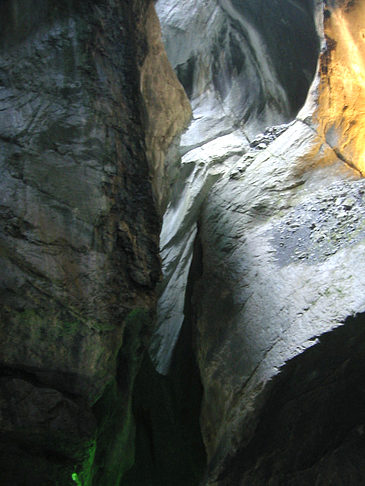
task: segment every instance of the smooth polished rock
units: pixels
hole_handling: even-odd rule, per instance
[[[184,319],[184,306],[193,306],[194,348],[204,391],[200,421],[209,463],[203,485],[289,484],[290,474],[295,474],[299,484],[317,471],[323,484],[333,476],[327,471],[334,456],[330,455],[322,471],[320,453],[313,450],[313,460],[319,463],[306,477],[294,464],[291,468],[286,464],[292,451],[287,451],[282,459],[270,462],[271,452],[263,446],[271,393],[276,396],[280,375],[300,361],[309,376],[317,372],[326,405],[336,398],[336,387],[327,386],[326,375],[331,372],[323,359],[323,372],[310,364],[311,349],[320,351],[321,336],[336,335],[341,325],[350,341],[337,366],[344,367],[355,346],[348,323],[365,312],[363,182],[359,173],[339,158],[333,138],[319,131],[317,114],[322,70],[314,72],[320,43],[325,57],[327,48],[321,20],[323,2],[271,2],[266,16],[259,12],[260,2],[210,2],[207,10],[194,2],[192,23],[180,15],[182,8],[161,0],[157,5],[169,57],[192,101],[193,119],[181,142],[182,163],[181,177],[172,189],[173,198],[165,214],[162,235],[162,254],[165,265],[159,322],[151,352],[158,371],[166,373],[180,327]],[[197,227],[195,248],[201,247],[200,266],[201,274],[188,283],[193,295],[182,298],[188,274],[184,266],[191,261],[192,237]],[[281,415],[279,424],[300,428],[300,420],[286,402],[282,405],[289,408],[288,424]],[[305,416],[312,446],[321,423],[312,425],[307,412]],[[204,40],[194,27],[204,19],[209,28]],[[256,450],[255,431],[260,427],[262,443]],[[233,55],[237,37],[242,36],[237,57]],[[362,365],[354,360],[353,368],[360,376]],[[343,448],[352,447],[352,441],[343,440]],[[277,19],[278,30],[267,27]],[[345,393],[339,384],[339,395],[344,401]],[[273,423],[273,437],[281,436]],[[250,457],[251,445],[259,456]],[[295,97],[298,91],[304,94],[300,101]],[[338,474],[346,478],[346,466]],[[174,35],[187,42],[174,42]],[[261,68],[258,74],[253,57]],[[231,145],[221,151],[226,140]],[[303,392],[308,391],[304,379]],[[260,468],[261,456],[265,467]],[[312,45],[303,41],[310,38]]]
[[[262,150],[286,129],[291,115],[298,107],[298,89],[293,101],[287,97],[291,87],[280,83],[278,67],[287,54],[281,52],[269,56],[271,34],[261,27],[257,28],[253,5],[249,6],[248,14],[232,2],[191,3],[182,5],[171,4],[168,0],[161,0],[155,5],[162,25],[163,36],[168,56],[191,100],[193,115],[190,125],[181,138],[180,149],[182,156],[180,171],[171,181],[170,203],[165,212],[160,244],[164,270],[164,281],[161,287],[161,296],[158,307],[158,324],[151,350],[153,360],[159,371],[166,372],[173,348],[183,321],[184,293],[188,272],[186,265],[190,264],[194,233],[201,204],[215,180],[229,170],[232,178],[239,178],[255,154],[251,154],[251,149]],[[303,71],[308,72],[305,84],[308,89],[315,68],[318,44],[315,33],[315,24],[312,10],[290,5],[288,13],[280,9],[274,15],[285,18],[288,25],[292,15],[298,21],[298,11],[306,18],[302,34],[308,41],[305,48],[312,53],[301,53],[301,63],[286,65],[287,76],[303,83]],[[292,29],[284,29],[288,42],[297,35],[293,24]],[[307,90],[303,88],[301,98],[303,104]],[[246,159],[239,157],[248,151]],[[257,139],[261,130],[266,133]],[[278,128],[268,128],[274,125]]]
[[[197,285],[197,358],[200,365],[204,394],[201,423],[209,458],[215,466],[228,454],[234,454],[235,444],[247,441],[250,434],[249,422],[257,411],[261,391],[288,361],[316,343],[316,337],[342,324],[348,317],[364,311],[364,261],[362,257],[365,239],[363,202],[364,184],[351,169],[343,169],[342,164],[308,172],[296,172],[294,164],[287,163],[305,153],[304,143],[311,144],[312,130],[298,122],[275,141],[267,150],[260,153],[238,181],[224,177],[215,184],[206,201],[199,224],[199,236],[203,250],[203,274]],[[350,195],[357,201],[356,208],[343,220],[339,219],[344,207],[333,203],[342,194]],[[314,241],[310,234],[323,236],[320,242]],[[294,137],[296,129],[302,134],[299,138]]]

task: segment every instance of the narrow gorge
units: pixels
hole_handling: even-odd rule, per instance
[[[101,0],[0,0],[0,440],[0,485],[27,486],[358,486],[365,483],[365,385],[363,381],[365,340],[365,4],[360,0]]]

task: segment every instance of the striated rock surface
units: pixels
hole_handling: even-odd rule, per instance
[[[270,2],[219,0],[204,2],[189,1],[178,5],[172,5],[170,0],[159,0],[156,6],[162,25],[164,39],[168,56],[191,100],[194,114],[191,126],[182,139],[181,149],[185,151],[223,134],[231,132],[233,127],[240,127],[247,137],[251,138],[265,127],[292,119],[303,104],[316,67],[318,44],[313,17],[313,1],[302,2],[298,1],[287,2],[275,1]]]
[[[365,479],[360,452],[363,448],[362,385],[353,384],[362,373],[363,314],[365,309],[364,210],[364,183],[362,176],[362,80],[363,44],[362,5],[361,1],[305,2],[195,2],[181,15],[182,6],[163,0],[157,4],[169,57],[192,101],[193,119],[181,142],[181,177],[172,190],[172,200],[166,211],[161,236],[164,276],[159,305],[159,323],[150,352],[157,370],[167,375],[181,327],[192,321],[194,349],[203,389],[200,423],[207,456],[206,474],[201,483],[205,486],[309,484],[359,484]],[[190,277],[187,269],[194,256],[200,260],[201,273]],[[185,294],[186,284],[194,290]],[[235,58],[233,45],[240,51]]]
[[[149,9],[145,28],[149,47],[147,55],[142,67],[141,80],[141,89],[147,116],[146,131],[146,144],[150,170],[152,177],[152,183],[156,201],[160,213],[163,214],[170,199],[170,186],[176,177],[176,172],[179,159],[178,147],[181,133],[189,123],[191,116],[190,104],[183,88],[177,80],[176,75],[169,62],[162,42],[160,24],[153,5]]]
[[[158,22],[151,2],[103,0],[88,1],[4,0],[0,3],[0,141],[1,145],[0,238],[0,483],[19,485],[69,485],[180,486],[342,485],[360,485],[364,480],[363,346],[365,305],[363,140],[364,8],[360,0],[222,0],[177,2],[158,0],[157,7],[171,69],[162,46]],[[142,357],[152,332],[160,270],[159,243],[164,276],[158,290],[157,321],[149,356]],[[161,213],[165,213],[159,242]],[[191,108],[177,77],[191,100]],[[191,122],[179,141],[179,133]]]
[[[192,255],[192,247],[196,230],[196,225],[202,202],[216,179],[232,168],[239,158],[254,146],[259,150],[266,147],[265,140],[258,141],[257,136],[265,127],[289,122],[303,104],[316,68],[319,42],[316,32],[317,16],[311,1],[305,6],[292,1],[284,4],[277,2],[268,6],[270,21],[261,19],[257,2],[245,2],[242,6],[234,2],[192,2],[188,9],[184,5],[172,6],[168,0],[160,0],[156,5],[162,24],[164,38],[169,59],[191,99],[193,118],[188,130],[182,136],[180,148],[182,156],[180,177],[172,188],[170,204],[165,213],[160,245],[164,264],[165,277],[159,304],[159,329],[155,336],[152,353],[159,371],[166,372],[173,347],[183,321],[184,290]],[[270,22],[275,22],[276,29],[269,28]],[[294,63],[292,49],[295,45],[296,55]],[[275,43],[273,39],[283,39]]]
[[[346,318],[364,310],[363,288],[365,283],[363,262],[364,240],[363,182],[348,174],[346,179],[342,180],[340,167],[334,166],[299,174],[286,162],[291,153],[298,157],[300,149],[295,141],[297,128],[294,124],[286,133],[288,144],[283,140],[285,133],[258,155],[246,170],[242,179],[222,178],[215,186],[206,202],[200,224],[200,237],[203,250],[204,271],[196,290],[195,301],[198,309],[197,328],[199,346],[197,355],[200,366],[204,391],[204,398],[201,418],[203,435],[213,470],[224,456],[234,454],[237,444],[249,442],[253,433],[264,387],[288,361],[321,340],[319,336],[343,323]],[[301,144],[310,142],[313,133],[307,128],[300,128]]]
[[[125,2],[101,1],[3,0],[0,5],[0,164],[1,168],[0,195],[0,454],[1,484],[44,485],[118,485],[123,472],[133,461],[133,425],[131,417],[131,394],[140,359],[150,334],[155,305],[155,286],[160,276],[158,245],[160,222],[157,206],[164,196],[160,181],[163,176],[163,157],[190,115],[185,95],[169,66],[160,41],[158,24],[152,3],[138,0]],[[162,69],[169,80],[169,87],[160,103],[150,95],[158,88]],[[159,192],[154,198],[152,185],[159,186]]]
[[[361,2],[327,2],[324,14],[324,26],[327,48],[321,59],[321,80],[317,118],[320,135],[333,147],[340,158],[358,170],[364,175],[365,171],[365,155],[364,151],[365,131],[362,107],[365,101],[364,81],[365,61],[365,5]]]

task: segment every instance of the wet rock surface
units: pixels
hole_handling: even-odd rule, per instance
[[[266,150],[271,154],[261,151],[238,180],[230,178],[229,173],[215,184],[205,202],[199,224],[202,248],[203,274],[194,297],[197,307],[197,354],[201,372],[204,394],[201,420],[211,477],[220,476],[224,456],[233,454],[237,443],[251,441],[256,413],[260,408],[261,392],[284,366],[286,362],[317,343],[316,337],[336,327],[348,317],[363,310],[365,304],[362,296],[364,263],[361,256],[364,248],[363,215],[362,199],[364,184],[362,180],[336,180],[329,184],[331,170],[324,168],[318,178],[312,173],[298,177],[280,153],[290,157],[299,147],[288,131]],[[294,152],[288,149],[283,139],[287,135]],[[218,482],[209,481],[205,484],[222,484]],[[344,211],[348,216],[344,219],[340,218]]]
[[[289,77],[291,83],[304,83],[295,96],[289,95],[289,87],[281,82],[281,74],[278,68],[290,52],[282,52],[270,57],[268,41],[272,41],[269,29],[258,28],[259,16],[255,6],[249,1],[243,6],[229,1],[172,5],[169,0],[160,0],[156,5],[168,56],[191,101],[192,109],[192,120],[188,128],[181,138],[180,149],[182,157],[180,173],[171,182],[170,202],[166,209],[161,236],[161,254],[166,277],[161,289],[158,316],[158,329],[154,337],[152,347],[152,358],[160,372],[166,372],[173,347],[183,320],[184,292],[201,204],[214,182],[229,170],[232,179],[239,179],[258,152],[264,149],[286,130],[300,100],[304,101],[307,90],[300,91],[304,86],[308,88],[315,70],[319,44],[315,29],[314,11],[309,6],[304,8],[292,2],[284,7],[276,4],[271,14],[281,24],[278,28],[288,43],[297,42],[296,23],[291,24],[292,16],[298,21],[297,13],[301,13],[300,35],[307,40],[304,52],[298,53],[298,63],[287,60],[284,78]],[[287,26],[282,30],[281,22]]]
[[[20,485],[119,484],[121,475],[133,461],[131,402],[133,381],[150,333],[155,306],[155,286],[160,276],[158,249],[160,222],[151,182],[154,161],[152,144],[163,147],[163,152],[182,126],[178,114],[167,129],[169,138],[165,144],[150,130],[148,115],[153,108],[145,93],[153,89],[153,69],[145,66],[153,53],[156,68],[166,64],[152,3],[138,0],[125,2],[102,0],[82,2],[42,0],[36,3],[26,0],[5,0],[0,3],[0,168],[0,334],[1,482]],[[172,75],[169,90],[170,95],[185,98],[181,88]],[[169,106],[167,100],[159,112],[167,120]]]
[[[211,486],[306,484],[360,484],[363,480],[363,371],[365,262],[364,181],[338,151],[333,131],[319,131],[316,110],[321,76],[329,66],[323,62],[314,76],[321,41],[322,61],[331,60],[322,27],[323,1],[270,2],[223,0],[207,2],[157,2],[169,58],[192,103],[192,120],[179,145],[178,136],[191,115],[187,100],[166,60],[151,2],[99,0],[93,2],[6,0],[0,3],[0,266],[0,479],[8,484],[131,486],[185,484]],[[149,345],[160,273],[159,247],[160,214],[166,208],[160,239],[164,276],[159,289],[158,318],[149,353],[140,369],[145,348]],[[330,2],[350,10],[355,2]],[[304,108],[298,113],[313,80]]]
[[[99,396],[106,382],[113,374],[115,355],[121,343],[123,318],[137,305],[149,307],[154,297],[138,290],[153,288],[159,273],[157,249],[158,218],[154,212],[143,143],[142,102],[139,93],[139,64],[143,60],[142,35],[137,32],[134,39],[116,55],[116,49],[129,35],[125,29],[132,28],[131,14],[104,1],[91,7],[73,5],[54,8],[52,2],[44,2],[39,30],[36,26],[37,11],[29,13],[35,29],[26,33],[21,3],[13,10],[14,18],[6,16],[9,2],[2,2],[2,23],[10,22],[11,38],[6,37],[7,30],[2,30],[1,84],[2,100],[1,134],[2,138],[1,221],[1,259],[3,268],[1,286],[2,360],[8,367],[20,363],[32,367],[41,367],[46,355],[57,367],[82,376],[91,373],[90,390],[84,390],[91,404]],[[115,343],[115,348],[104,352],[95,351],[104,342]],[[124,30],[113,22],[114,13],[125,26]],[[7,344],[17,336],[23,347]],[[136,6],[136,15],[142,19],[143,10]],[[105,360],[104,366],[96,365],[99,359]],[[145,235],[141,234],[140,227],[146,228]],[[38,339],[44,334],[48,340]],[[123,84],[123,73],[128,77]],[[149,214],[142,209],[148,206]]]
[[[208,461],[203,486],[281,484],[337,484],[361,482],[364,473],[358,450],[362,450],[362,412],[358,413],[362,394],[350,394],[355,404],[353,412],[347,402],[346,367],[350,359],[352,372],[359,377],[362,368],[357,339],[363,340],[361,317],[354,326],[351,318],[364,312],[364,183],[359,172],[339,155],[334,138],[320,130],[317,114],[322,69],[315,76],[305,104],[298,114],[294,113],[295,75],[290,66],[292,60],[272,54],[294,39],[293,45],[316,25],[319,33],[314,44],[322,42],[322,62],[328,52],[322,24],[323,2],[274,2],[267,6],[274,22],[280,16],[278,31],[264,27],[269,19],[258,11],[262,2],[220,2],[218,10],[211,1],[209,9],[194,3],[192,21],[166,0],[159,0],[158,5],[169,56],[192,101],[193,119],[181,142],[182,164],[181,178],[172,189],[172,200],[165,213],[162,234],[162,254],[165,274],[159,306],[159,322],[150,351],[157,370],[166,374],[184,317],[184,302],[192,302],[195,317],[194,348],[203,389],[200,423]],[[186,268],[194,258],[193,240],[199,241],[201,271],[190,297],[183,293],[189,280]],[[233,40],[243,31],[245,40],[240,45],[253,49],[265,80],[256,78],[249,54],[233,56]],[[280,42],[271,42],[263,49],[272,53],[268,63],[262,61],[262,51],[252,39],[271,40],[280,32]],[[204,21],[212,34],[202,39],[199,24]],[[307,46],[294,61],[317,53]],[[220,58],[215,60],[215,41],[221,43]],[[252,88],[243,103],[241,96],[247,86]],[[326,417],[326,410],[334,402],[340,418],[333,409]],[[341,347],[341,339],[346,340],[336,359],[336,346]],[[284,43],[281,27],[289,29]],[[245,63],[235,65],[234,60],[245,59]],[[354,420],[346,420],[346,413],[354,415]],[[261,88],[266,95],[256,95]],[[338,426],[336,438],[331,435]],[[240,76],[244,71],[246,84]],[[276,68],[288,62],[282,70]]]
[[[192,102],[193,120],[188,130],[182,137],[181,150],[185,152],[239,128],[250,141],[267,127],[290,121],[303,104],[315,71],[319,46],[315,23],[312,0],[304,5],[300,2],[272,2],[264,6],[253,1],[238,2],[230,0],[215,0],[209,3],[189,1],[182,5],[173,5],[170,0],[159,0],[156,5],[162,26],[163,37],[169,59]],[[265,16],[260,10],[265,10]]]

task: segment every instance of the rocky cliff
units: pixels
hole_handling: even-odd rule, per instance
[[[5,0],[0,3],[0,144],[1,184],[0,197],[0,369],[0,482],[4,485],[119,484],[121,475],[133,462],[133,426],[131,416],[131,392],[140,357],[148,341],[155,310],[155,286],[160,276],[159,243],[160,221],[158,210],[163,194],[161,161],[170,143],[189,119],[190,109],[184,93],[167,61],[161,42],[159,25],[152,3],[142,1],[117,2],[110,0],[79,2],[71,0],[56,1]],[[155,106],[150,94],[158,89],[158,74],[163,69],[169,88],[164,101],[158,104],[158,117],[154,117]],[[152,122],[165,126],[158,134]]]
[[[167,486],[359,485],[365,481],[363,389],[365,287],[364,242],[364,141],[365,12],[361,0],[220,0],[156,1],[166,53],[152,2],[137,0],[58,1],[4,0],[0,3],[0,140],[1,146],[0,271],[0,485]]]
[[[188,7],[165,0],[157,2],[169,58],[192,101],[193,119],[181,142],[181,177],[172,193],[172,200],[165,214],[161,237],[164,277],[158,308],[159,327],[155,333],[150,352],[158,372],[170,375],[175,344],[183,326],[193,326],[192,343],[203,389],[200,422],[207,462],[203,486],[239,485],[360,484],[365,478],[360,456],[364,446],[362,435],[361,385],[353,385],[354,376],[362,375],[361,343],[364,306],[364,202],[363,162],[364,26],[363,4],[359,1],[304,2],[290,1],[273,2],[239,1],[191,2]],[[193,259],[200,272],[187,273]]]

